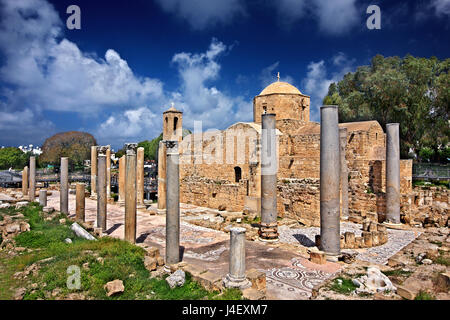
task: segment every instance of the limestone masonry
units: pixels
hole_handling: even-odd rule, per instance
[[[163,140],[180,140],[180,202],[227,211],[243,211],[250,214],[260,213],[261,203],[260,160],[262,127],[261,126],[261,114],[272,113],[276,115],[277,138],[279,142],[277,182],[277,204],[278,216],[295,219],[307,226],[319,226],[320,192],[320,124],[310,121],[310,98],[288,83],[277,81],[265,88],[253,101],[254,122],[239,122],[222,131],[208,132],[197,132],[182,138],[182,113],[173,107],[164,113],[163,126]],[[360,223],[367,218],[375,222],[385,221],[386,161],[386,136],[378,121],[363,121],[365,122],[340,123],[338,128],[347,130],[347,143],[344,147],[348,176],[348,220]],[[412,192],[412,160],[400,160],[400,192],[403,206],[407,206],[412,201],[409,196]],[[159,155],[159,191],[165,186],[165,150],[161,144]],[[158,209],[165,210],[165,194],[158,192],[161,197],[158,204]]]

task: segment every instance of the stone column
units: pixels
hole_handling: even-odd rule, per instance
[[[60,212],[65,214],[69,214],[68,205],[68,159],[67,157],[63,157],[62,159],[61,157],[60,176]]]
[[[137,163],[136,176],[137,200],[137,208],[147,208],[144,204],[144,148],[141,147],[137,149]]]
[[[107,228],[107,196],[106,183],[107,185],[106,178],[107,174],[106,161],[106,153],[107,147],[98,147],[97,178],[97,228],[101,228],[104,233]]]
[[[35,195],[36,189],[35,191],[36,177],[36,159],[33,155],[31,158],[30,156],[30,165],[29,184],[29,200],[30,202],[34,202],[35,200]]]
[[[342,215],[341,215],[344,220],[348,220],[348,203],[349,199],[348,194],[348,168],[346,159],[347,139],[347,128],[339,128],[340,140],[340,156],[341,178],[341,197]]]
[[[166,220],[166,260],[165,262],[167,271],[168,266],[180,262],[180,214],[179,191],[179,164],[178,141],[164,141],[167,151],[166,170],[167,184],[166,203],[167,207]]]
[[[108,145],[107,148],[108,146],[106,153],[106,162],[107,174],[106,178],[107,186],[107,199],[109,200],[111,197],[111,146]]]
[[[76,188],[76,221],[83,222],[85,222],[85,185],[82,183],[77,183]]]
[[[47,190],[40,190],[39,193],[39,205],[45,208],[47,205]]]
[[[92,146],[91,149],[91,199],[96,199],[97,197],[97,185],[96,187],[97,181],[97,151],[98,147],[96,146]]]
[[[136,212],[137,208],[136,197],[136,155],[137,143],[129,143],[125,145],[126,149],[126,166],[125,189],[125,240],[135,244],[136,240]]]
[[[388,224],[397,225],[401,223],[400,218],[400,152],[399,129],[399,123],[386,124],[386,137],[387,141],[386,146],[386,223]]]
[[[337,260],[337,257],[340,253],[340,185],[340,168],[338,114],[338,106],[324,106],[321,108],[320,149],[320,220],[321,242],[321,250],[325,252],[329,260]]]
[[[125,180],[126,172],[125,174],[126,166],[126,157],[124,154],[119,160],[119,195],[118,204],[122,207],[125,203]]]
[[[28,166],[25,166],[22,173],[22,193],[25,198],[28,194]]]
[[[277,222],[277,172],[278,168],[276,130],[275,126],[276,122],[276,114],[263,114],[262,117],[261,154],[261,224],[259,232],[259,237],[261,241],[278,241]]]
[[[223,282],[225,287],[230,288],[235,288],[244,289],[250,287],[251,285],[250,281],[246,277],[245,273],[246,269],[245,262],[245,235],[246,229],[238,227],[236,228],[230,228],[230,240],[229,263],[229,274],[224,278]]]
[[[158,157],[158,214],[165,214],[166,210],[166,164],[167,152],[166,147],[163,141],[159,142]]]

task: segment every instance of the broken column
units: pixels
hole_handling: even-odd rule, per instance
[[[386,198],[386,223],[396,225],[400,224],[400,152],[399,129],[399,124],[397,123],[386,124]]]
[[[158,212],[160,214],[164,214],[166,211],[166,162],[167,152],[166,147],[163,141],[159,142],[158,157]]]
[[[97,146],[92,146],[91,149],[91,199],[96,199],[97,195],[97,188],[96,184],[97,176]]]
[[[106,179],[107,175],[106,160],[106,155],[107,147],[98,147],[97,174],[97,228],[101,228],[103,233],[107,228],[107,196],[106,183],[107,185]]]
[[[347,128],[339,128],[340,140],[340,165],[341,169],[340,174],[341,196],[342,215],[341,215],[344,220],[348,220],[348,203],[349,199],[348,194],[348,168],[346,159],[347,137]]]
[[[338,115],[338,106],[322,106],[321,111],[320,146],[320,218],[321,250],[325,252],[328,260],[337,260],[337,257],[340,253],[340,174],[339,138]]]
[[[259,233],[259,239],[262,241],[278,241],[277,210],[277,173],[278,167],[276,131],[275,125],[276,123],[276,114],[262,114],[261,159],[261,221]]]
[[[35,191],[36,179],[36,159],[33,155],[29,160],[30,162],[29,182],[29,200],[30,202],[34,202],[35,200],[35,195],[36,189]]]
[[[166,188],[167,186],[166,201],[167,208],[166,219],[166,268],[171,265],[180,262],[180,214],[179,191],[179,164],[178,141],[163,141],[167,149],[166,172],[167,181]]]
[[[45,208],[47,205],[47,190],[40,190],[39,193],[39,205]]]
[[[22,172],[22,193],[24,197],[28,194],[28,166],[25,166]]]
[[[106,157],[106,162],[107,174],[106,178],[107,186],[107,199],[109,200],[111,197],[111,146],[109,145],[107,146]]]
[[[83,222],[85,222],[85,185],[82,183],[77,183],[76,188],[76,221]]]
[[[245,273],[246,269],[245,260],[245,235],[246,229],[244,228],[236,227],[230,229],[230,240],[229,263],[229,272],[226,276],[223,281],[225,287],[230,288],[235,288],[244,289],[250,287],[251,285],[250,281],[246,277]]]
[[[144,204],[144,148],[141,147],[137,149],[137,160],[136,177],[136,181],[137,197],[136,202],[137,200],[137,208],[147,208]]]
[[[119,193],[118,204],[122,207],[125,203],[125,180],[126,172],[125,174],[126,167],[125,163],[126,161],[126,157],[124,154],[119,160],[119,185],[118,190],[119,188]]]
[[[62,157],[61,159],[60,174],[60,212],[67,214],[69,213],[68,206],[68,158],[66,157]]]
[[[129,143],[125,144],[126,154],[126,163],[125,186],[125,240],[131,243],[135,243],[136,239],[136,205],[136,154],[137,143]]]

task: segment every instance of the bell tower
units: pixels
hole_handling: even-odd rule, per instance
[[[174,108],[173,102],[171,108],[163,113],[163,140],[175,140],[180,142],[182,138],[182,118],[183,112],[179,111]]]

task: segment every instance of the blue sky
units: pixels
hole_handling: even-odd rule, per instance
[[[161,131],[162,113],[172,103],[184,112],[184,127],[192,129],[194,121],[202,121],[204,129],[223,129],[236,121],[252,121],[252,99],[267,85],[276,80],[276,74],[280,71],[282,80],[290,82],[311,97],[311,117],[318,122],[318,109],[330,83],[341,79],[345,73],[353,71],[360,65],[367,65],[375,54],[404,56],[409,53],[415,56],[449,58],[450,0],[407,1],[323,0],[280,0],[274,1],[214,0],[132,0],[125,1],[87,0],[0,0],[0,146],[17,146],[23,144],[40,145],[55,132],[78,130],[92,133],[100,145],[111,144],[116,150],[125,143],[155,138]],[[67,7],[74,4],[81,8],[81,30],[70,30],[66,27]],[[381,30],[369,30],[366,26],[368,5],[378,5],[381,9]]]

